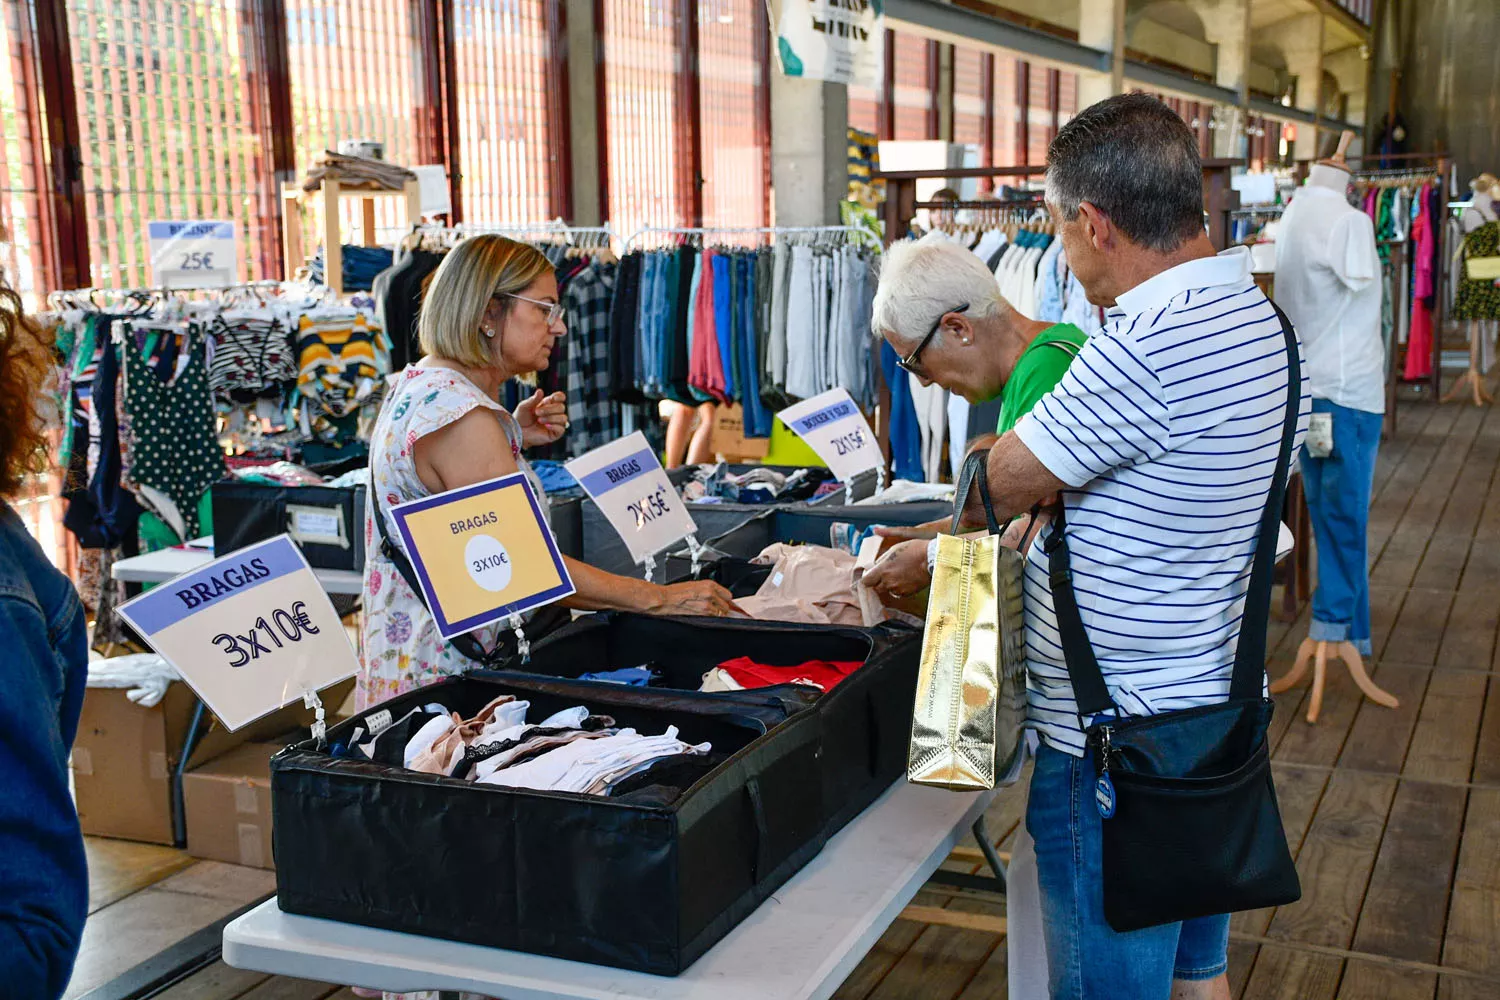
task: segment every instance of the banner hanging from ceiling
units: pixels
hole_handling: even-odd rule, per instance
[[[778,53],[784,75],[876,88],[881,80],[883,45],[883,0],[781,0],[781,16],[778,31]]]

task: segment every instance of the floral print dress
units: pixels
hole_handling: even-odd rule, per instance
[[[414,444],[423,437],[453,423],[477,407],[491,409],[499,421],[521,471],[527,475],[545,511],[545,495],[521,453],[522,432],[514,417],[462,374],[448,369],[410,366],[391,376],[389,388],[370,443],[371,488],[365,523],[366,562],[363,591],[364,623],[360,670],[356,690],[356,706],[359,711],[416,688],[471,668],[472,663],[439,635],[434,619],[382,550],[374,516],[385,516],[392,540],[400,538],[389,515],[390,506],[432,495],[419,479],[414,464]],[[472,634],[488,649],[495,643],[495,628],[483,628]]]

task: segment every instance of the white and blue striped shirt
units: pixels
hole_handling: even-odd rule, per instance
[[[1283,335],[1275,311],[1251,278],[1249,249],[1242,247],[1176,266],[1121,294],[1103,332],[1090,338],[1061,382],[1014,429],[1024,444],[1050,471],[1073,489],[1064,491],[1071,562],[1080,613],[1113,700],[1127,714],[1139,716],[1226,700],[1257,531],[1279,449],[1287,395],[1287,362]],[[1048,558],[1038,541],[1029,551],[1025,586],[1029,722],[1052,747],[1081,756],[1085,743],[1061,647],[1048,576]],[[1310,398],[1304,373],[1297,444],[1306,433]]]

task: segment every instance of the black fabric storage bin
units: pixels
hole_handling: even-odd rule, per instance
[[[215,555],[222,555],[285,533],[292,535],[313,568],[360,571],[364,568],[366,487],[284,486],[229,480],[212,485],[212,509]],[[308,533],[313,530],[328,541],[311,540]]]
[[[492,675],[448,679],[382,704],[397,717],[416,705],[438,700],[468,715],[500,693],[529,699],[537,717],[579,703],[651,734],[676,724],[687,742],[711,741],[716,752],[733,753],[669,806],[634,805],[606,797],[502,788],[330,756],[308,741],[282,751],[271,761],[275,852],[282,911],[666,975],[679,974],[821,850],[827,836],[820,757],[824,723],[817,712],[782,713],[739,703],[666,692]],[[346,740],[368,711],[329,730],[329,741]]]
[[[803,505],[771,509],[716,536],[708,536],[705,545],[710,550],[701,557],[705,566],[695,577],[699,579],[716,579],[713,570],[706,570],[706,564],[725,556],[746,560],[752,559],[771,543],[784,542],[829,546],[830,526],[836,522],[850,523],[862,528],[874,524],[913,526],[952,516],[952,504],[948,502],[921,502],[900,504],[847,506]],[[684,547],[666,555],[664,580],[673,582],[694,578],[689,552]]]
[[[823,785],[825,834],[830,836],[870,804],[905,771],[921,645],[921,633],[897,625],[866,628],[780,622],[602,613],[578,620],[535,644],[530,662],[513,669],[536,675],[573,678],[588,672],[650,663],[662,676],[665,687],[689,692],[688,698],[746,701],[759,705],[771,697],[792,711],[810,704],[822,726],[822,751],[819,762]],[[720,693],[697,693],[702,674],[722,661],[743,655],[770,665],[794,665],[811,659],[864,661],[864,665],[825,695],[805,686],[787,685]],[[584,682],[590,686],[619,687],[608,682]]]

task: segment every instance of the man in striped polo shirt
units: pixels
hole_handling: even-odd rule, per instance
[[[1061,489],[1081,618],[1114,702],[1127,714],[1144,715],[1226,701],[1259,520],[1270,489],[1285,410],[1288,370],[1283,334],[1273,308],[1251,279],[1247,248],[1216,254],[1203,229],[1201,170],[1196,137],[1167,106],[1145,95],[1122,95],[1087,108],[1060,130],[1048,153],[1047,202],[1070,265],[1093,302],[1108,309],[1106,329],[1090,338],[1057,387],[992,448],[988,468],[992,499],[1002,521]],[[1063,655],[1045,554],[1039,541],[1029,551],[1025,589],[1030,723],[1041,737],[1026,819],[1037,848],[1052,996],[1060,998],[1227,998],[1227,914],[1119,934],[1103,918],[1101,818],[1094,804],[1094,775]],[[1310,399],[1304,378],[1297,442],[1305,432]]]

